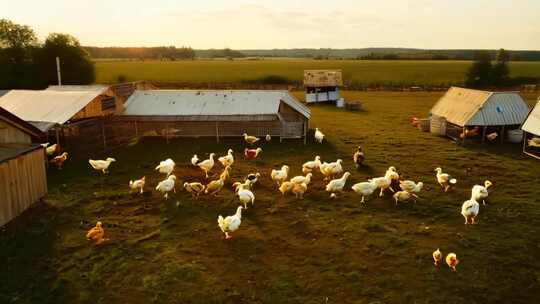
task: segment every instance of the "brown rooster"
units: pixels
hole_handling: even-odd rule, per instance
[[[56,166],[58,169],[62,169],[64,163],[68,158],[68,154],[67,152],[63,152],[61,155],[57,156],[50,160],[50,162],[51,164]]]

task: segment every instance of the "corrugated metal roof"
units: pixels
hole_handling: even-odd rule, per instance
[[[125,110],[123,115],[138,116],[198,116],[203,115],[212,116],[235,115],[262,115],[277,114],[279,109],[280,102],[282,101],[308,118],[310,117],[310,109],[300,103],[286,91],[258,90],[146,90],[144,91],[135,91],[125,103]]]
[[[528,106],[520,95],[516,92],[492,92],[452,87],[446,93],[434,106],[430,112],[434,115],[445,117],[448,122],[461,126],[483,125],[487,126],[510,125],[521,124],[525,118],[528,112]]]
[[[43,90],[39,91],[35,90],[12,90],[0,98],[0,106],[26,121],[55,123],[62,124],[68,121],[91,101],[102,93],[97,89],[89,90]]]
[[[100,93],[104,92],[109,87],[102,85],[64,85],[60,86],[56,85],[51,85],[45,90],[50,91],[94,91]]]
[[[521,129],[527,132],[540,136],[540,100],[539,100],[536,105],[529,114],[524,123],[523,124]]]

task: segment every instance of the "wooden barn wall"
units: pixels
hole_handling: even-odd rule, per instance
[[[44,153],[42,149],[38,149],[21,155],[14,159],[8,160],[0,163],[0,226],[2,226],[10,221],[20,214],[35,202],[42,198],[47,192],[47,183],[45,166]]]
[[[287,121],[291,121],[302,122],[307,119],[301,114],[285,103],[281,101],[280,105],[279,112],[283,118]]]
[[[124,109],[124,103],[125,99],[116,95],[113,89],[109,88],[104,94],[98,96],[91,101],[82,109],[76,114],[72,118],[72,120],[78,120],[88,118],[104,116],[115,114],[121,114]],[[114,109],[102,110],[102,106],[101,103],[102,99],[108,98],[110,97],[115,97],[115,105],[116,105]]]
[[[0,120],[0,143],[8,143],[31,144],[31,136],[26,133],[12,125],[7,123],[4,121]]]

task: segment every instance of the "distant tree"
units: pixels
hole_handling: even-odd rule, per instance
[[[0,89],[27,88],[34,88],[33,81],[33,75],[35,74],[33,70],[32,57],[34,51],[37,45],[37,39],[33,30],[29,27],[25,25],[20,25],[5,19],[0,19]]]
[[[491,76],[492,68],[491,59],[490,55],[488,51],[477,51],[474,57],[475,59],[472,65],[469,69],[466,74],[465,84],[467,87],[476,88],[486,87],[490,85],[491,81]]]
[[[60,57],[61,67],[62,84],[90,84],[94,82],[95,76],[94,64],[90,59],[88,52],[82,48],[78,40],[74,37],[68,34],[52,33],[47,38],[41,50],[36,54],[35,61],[40,74],[42,76],[41,81],[45,85],[57,84],[56,61],[56,57]]]
[[[510,54],[506,51],[504,49],[500,49],[497,53],[496,58],[497,61],[493,67],[491,75],[491,82],[493,86],[500,87],[510,84],[510,79],[509,75],[510,73],[509,68],[507,63],[510,58]]]

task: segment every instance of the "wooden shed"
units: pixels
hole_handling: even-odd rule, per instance
[[[307,103],[328,102],[334,102],[341,98],[337,89],[343,85],[342,74],[342,70],[304,70],[305,99]]]
[[[524,132],[523,143],[523,152],[528,155],[536,158],[540,160],[540,97],[537,103],[533,109],[531,110],[521,128]]]
[[[455,87],[451,87],[439,100],[433,107],[430,112],[431,124],[431,129],[440,135],[444,135],[460,141],[476,138],[482,140],[493,138],[501,142],[508,138],[511,142],[515,141],[515,137],[516,131],[519,132],[519,128],[525,119],[529,110],[528,105],[518,92],[493,92]],[[516,141],[521,143],[521,137]]]
[[[20,214],[35,202],[39,200],[47,194],[47,179],[45,165],[45,154],[41,145],[37,144],[31,144],[33,138],[39,138],[43,136],[40,130],[0,107],[0,226],[4,225]]]
[[[295,99],[288,91],[270,90],[149,90],[147,91],[135,91],[125,104],[125,110],[123,114],[113,118],[118,124],[116,130],[126,129],[136,130],[137,136],[160,136],[168,138],[177,137],[214,137],[218,140],[223,137],[241,136],[244,132],[256,136],[264,136],[268,134],[282,139],[289,138],[305,138],[307,132],[310,115],[310,109]]]

